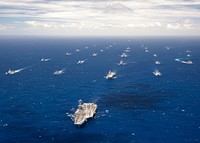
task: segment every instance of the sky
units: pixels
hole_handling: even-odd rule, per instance
[[[200,36],[200,0],[0,0],[0,35],[35,35],[70,36],[174,36],[178,35],[187,36]]]

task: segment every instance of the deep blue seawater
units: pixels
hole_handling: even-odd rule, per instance
[[[131,142],[136,143],[167,143],[200,142],[200,38],[196,37],[166,37],[162,38],[156,37],[150,38],[146,37],[134,38],[129,37],[119,38],[115,38],[109,37],[105,38],[80,38],[26,37],[0,37],[0,143],[73,143],[75,142],[90,143],[114,143],[118,142],[127,143]],[[94,118],[81,128],[76,127],[71,119],[66,113],[73,114],[78,104],[79,98],[86,102],[95,102],[98,106],[97,113]],[[117,78],[112,80],[106,80],[104,77],[109,70],[117,71]],[[9,68],[14,69],[18,69],[28,67],[22,71],[13,75],[5,75]],[[175,61],[176,57],[188,60],[192,60],[193,64],[190,65]],[[127,58],[122,58],[120,56],[127,47],[131,47]],[[65,69],[65,73],[58,76],[54,76],[53,71]],[[163,75],[159,77],[155,77],[152,73],[157,68]],[[127,64],[123,66],[118,66],[120,59],[123,59]],[[50,58],[51,60],[47,62],[40,62],[41,58]],[[80,65],[76,64],[78,60],[86,60],[84,64]],[[156,65],[155,60],[159,60],[162,64]],[[97,53],[97,57],[92,57],[92,53]],[[66,55],[67,52],[72,53],[71,57]],[[145,52],[146,46],[149,52]],[[76,49],[81,50],[76,53]]]

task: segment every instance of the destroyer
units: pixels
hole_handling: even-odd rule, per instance
[[[46,62],[52,60],[49,58],[43,58],[42,57],[41,62]]]
[[[91,56],[95,57],[99,54],[93,53],[93,55]]]
[[[121,61],[117,64],[121,66],[126,64],[123,60],[119,60]]]
[[[182,61],[182,63],[187,64],[192,64],[194,63],[190,60],[188,61]]]
[[[5,74],[10,74],[10,75],[20,72],[19,70],[13,70],[9,69]]]
[[[78,64],[82,64],[86,61],[84,60],[80,60],[76,63]]]
[[[175,59],[175,61],[180,62],[184,64],[192,64],[194,63],[190,60],[185,60],[182,58],[179,58]]]
[[[157,70],[156,70],[152,73],[156,76],[161,76],[162,75],[161,72],[160,72]]]
[[[156,63],[157,65],[162,63],[159,62],[161,61],[155,61],[155,65]]]
[[[60,71],[56,71],[52,74],[56,75],[60,75],[64,73],[64,70],[58,70]]]
[[[114,79],[112,78],[116,77],[116,72],[109,71],[105,78],[108,79]]]
[[[74,122],[74,124],[79,126],[85,123],[88,119],[93,118],[96,112],[96,110],[98,106],[96,104],[92,103],[83,103],[83,102],[80,98],[78,108],[74,114],[73,118]]]
[[[11,75],[18,73],[27,68],[26,66],[26,68],[16,69],[18,70],[12,70],[10,69],[4,74]]]
[[[119,55],[123,58],[126,58],[128,55],[126,53],[122,53],[122,55]]]

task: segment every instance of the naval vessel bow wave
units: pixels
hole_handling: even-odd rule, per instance
[[[14,70],[9,69],[5,74],[10,75],[12,75],[20,72],[30,67],[25,67],[20,69]]]

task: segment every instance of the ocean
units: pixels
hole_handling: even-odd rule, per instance
[[[0,143],[74,143],[78,142],[87,143],[115,143],[119,142],[124,143],[188,143],[200,142],[200,47],[200,37],[97,37],[93,38],[87,37],[17,37],[0,37]],[[86,102],[92,102],[98,105],[97,112],[92,120],[88,121],[83,127],[78,127],[74,125],[70,115],[74,113],[77,108],[79,98]],[[109,70],[113,71],[117,73],[117,78],[110,80],[106,80],[105,77]],[[5,74],[9,69],[14,70],[21,69],[14,74]],[[57,70],[62,70],[65,72],[57,76],[52,74]],[[152,73],[157,69],[161,74],[161,76],[156,76]],[[124,66],[118,64],[121,59],[126,63]],[[76,64],[80,60],[84,60],[84,64]],[[127,57],[121,57],[122,53],[126,53]],[[47,61],[40,61],[43,57]],[[154,64],[158,60],[161,64]],[[192,65],[187,62],[192,60]],[[95,52],[98,56],[92,56]]]

